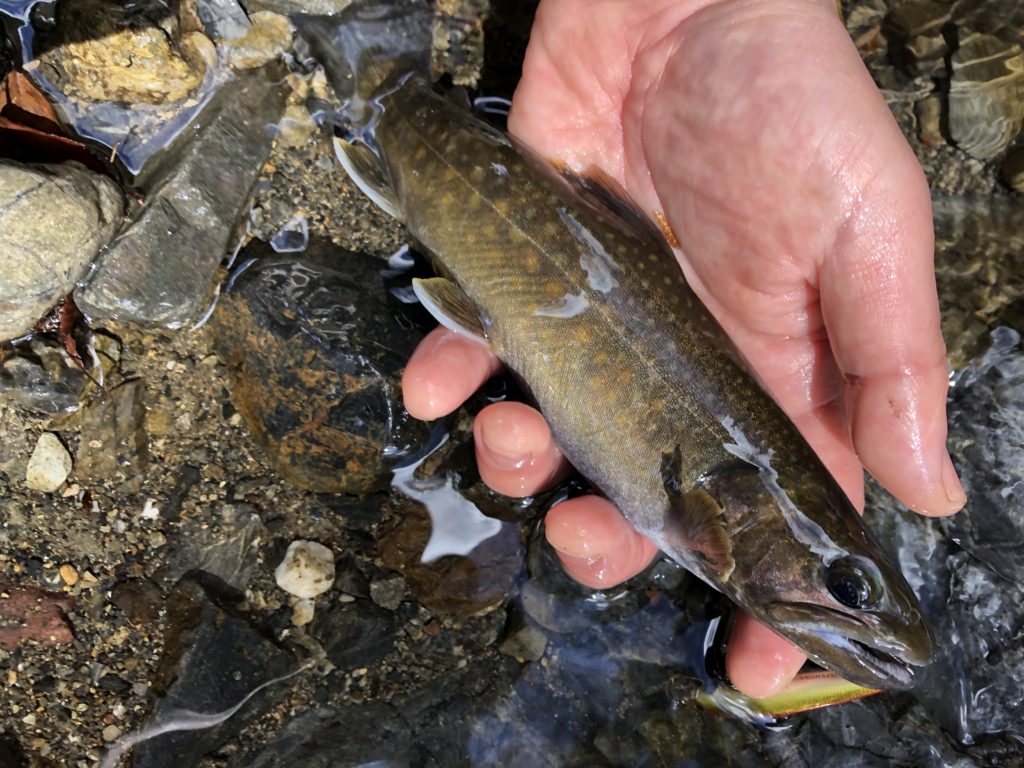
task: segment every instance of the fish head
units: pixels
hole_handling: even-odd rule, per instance
[[[907,580],[870,536],[859,515],[837,484],[827,474],[809,483],[807,477],[789,485],[773,471],[750,467],[717,474],[704,482],[704,490],[720,505],[723,524],[730,533],[734,565],[724,582],[717,573],[718,586],[756,618],[797,644],[813,661],[864,687],[903,690],[912,686],[916,675],[932,660],[932,635],[919,603]]]

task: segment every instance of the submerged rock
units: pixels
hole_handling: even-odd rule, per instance
[[[76,292],[77,305],[93,320],[123,319],[146,325],[178,327],[199,315],[212,293],[214,278],[222,260],[230,252],[236,227],[274,138],[266,127],[276,122],[283,109],[287,88],[275,66],[246,73],[221,87],[190,129],[190,141],[174,150],[156,167],[139,179],[147,199],[114,241],[101,253],[97,266]]]
[[[36,47],[40,69],[45,70],[47,80],[67,95],[93,101],[158,104],[182,100],[194,93],[202,82],[210,59],[215,57],[210,41],[202,33],[181,30],[178,19],[170,14],[163,4],[142,2],[129,6],[109,0],[63,0],[55,6],[52,29],[37,23]]]
[[[522,550],[518,526],[494,521],[496,533],[480,541],[472,540],[474,545],[467,554],[451,554],[423,563],[424,554],[432,533],[431,517],[423,503],[409,499],[401,501],[393,517],[397,520],[380,538],[381,559],[386,566],[403,574],[408,581],[416,598],[432,610],[463,616],[479,615],[498,608],[509,598],[515,578],[522,570]]]
[[[157,699],[146,725],[157,730],[207,715],[210,727],[172,731],[143,741],[135,747],[132,764],[137,768],[173,768],[184,765],[198,765],[203,757],[237,734],[288,692],[289,686],[285,684],[264,688],[235,713],[229,711],[259,686],[296,670],[298,665],[292,655],[279,647],[236,609],[243,596],[227,588],[215,578],[198,572],[179,583],[171,593],[168,604],[168,625],[164,635],[164,649],[154,686]],[[218,713],[232,714],[219,723],[212,716]]]
[[[39,318],[72,289],[75,283],[85,272],[98,251],[114,234],[123,214],[123,199],[119,188],[107,178],[73,162],[56,165],[26,165],[0,158],[0,341],[27,333]]]
[[[63,344],[40,337],[31,337],[26,341],[5,347],[0,355],[0,394],[30,411],[52,414],[74,411],[80,407],[83,395],[90,383],[89,378],[80,366],[68,353]]]
[[[398,378],[419,337],[404,306],[386,293],[380,262],[364,255],[347,253],[315,238],[303,254],[284,259],[263,243],[250,245],[240,255],[244,268],[221,299],[211,321],[216,329],[218,353],[228,366],[233,400],[250,430],[279,472],[290,482],[302,488],[323,492],[365,493],[388,486],[390,462],[406,454],[425,439],[427,428],[407,415],[402,404]]]
[[[218,65],[218,55],[213,43],[200,30],[202,23],[178,12],[189,4],[172,5],[152,0],[128,4],[105,0],[61,0],[51,16],[36,9],[32,15],[33,32],[23,53],[23,68],[57,106],[73,132],[110,149],[132,175],[138,173],[151,156],[163,148],[186,127],[229,74],[227,67]]]
[[[1024,127],[1024,52],[1019,45],[991,35],[961,30],[959,47],[950,57],[951,71],[948,100],[948,122],[951,139],[962,149],[975,158],[988,160],[999,156]]]

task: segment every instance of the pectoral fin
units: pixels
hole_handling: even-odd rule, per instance
[[[666,524],[666,533],[679,547],[698,553],[708,567],[723,582],[727,581],[736,566],[732,553],[732,542],[728,534],[722,509],[716,500],[704,489],[696,488],[685,491],[681,490],[678,473],[675,469],[679,464],[679,448],[675,453],[664,457],[662,468],[662,475],[669,502],[669,514]]]
[[[476,306],[469,297],[450,280],[440,277],[425,279],[414,279],[412,284],[414,292],[427,311],[437,319],[440,324],[452,331],[484,344],[488,344],[486,330]]]
[[[398,204],[390,184],[385,176],[378,158],[371,148],[359,142],[350,142],[334,137],[335,154],[350,179],[367,197],[387,214],[401,221],[402,218]]]

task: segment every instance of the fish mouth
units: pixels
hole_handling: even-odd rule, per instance
[[[884,622],[878,617],[867,613],[863,619],[816,604],[775,603],[768,607],[774,626],[804,650],[812,660],[856,684],[877,689],[901,690],[911,688],[918,673],[932,660],[932,647],[930,634],[924,622]]]

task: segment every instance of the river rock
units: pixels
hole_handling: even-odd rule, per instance
[[[199,570],[176,585],[168,599],[163,649],[153,686],[157,698],[146,725],[156,730],[171,724],[183,722],[191,715],[212,715],[230,710],[262,684],[296,671],[298,663],[293,656],[272,641],[238,609],[244,596]],[[173,768],[184,765],[200,765],[203,757],[240,732],[288,692],[290,685],[284,682],[261,689],[238,711],[220,723],[212,722],[210,727],[172,731],[144,741],[134,748],[132,765],[136,768]]]
[[[521,570],[523,551],[520,542],[518,525],[496,522],[497,533],[481,541],[466,555],[447,555],[426,564],[422,561],[431,533],[431,519],[422,503],[414,500],[401,500],[399,510],[391,514],[397,520],[380,538],[381,559],[386,566],[403,574],[408,581],[416,598],[424,605],[434,610],[462,616],[480,615],[496,609],[508,599],[514,580]]]
[[[55,6],[52,29],[37,23],[39,66],[48,70],[52,82],[66,92],[93,101],[158,104],[184,99],[195,91],[203,79],[212,48],[208,39],[198,32],[182,32],[175,17],[153,2],[142,2],[128,6],[109,0],[63,0]]]
[[[74,635],[65,614],[74,607],[74,600],[68,596],[44,591],[32,586],[16,585],[0,579],[0,651],[13,651],[26,641],[34,641],[43,646],[65,644],[74,641]]]
[[[98,251],[114,234],[123,214],[123,199],[119,188],[109,179],[73,162],[56,165],[26,165],[0,158],[0,339],[9,339],[28,332],[39,318],[72,289],[75,283],[85,272]]]
[[[892,40],[889,53],[896,63],[909,69],[915,74],[934,74],[942,70],[945,64],[944,58],[948,52],[948,45],[942,30],[951,18],[951,9],[947,4],[930,0],[915,0],[897,6],[885,18],[885,31]]]
[[[172,148],[156,168],[148,168],[139,181],[148,199],[114,241],[100,255],[97,266],[76,292],[76,302],[91,320],[118,318],[150,326],[180,327],[206,308],[218,267],[234,243],[235,229],[274,139],[265,126],[275,123],[283,110],[287,87],[276,67],[249,71],[221,87],[193,124],[186,145]]]
[[[55,414],[77,410],[90,381],[78,362],[73,359],[61,343],[38,335],[34,335],[20,343],[8,345],[0,361],[0,394],[28,410],[48,414]]]
[[[291,48],[292,40],[292,25],[286,16],[266,11],[252,13],[250,20],[251,24],[245,34],[226,44],[228,65],[237,70],[251,69],[263,65],[280,56]]]
[[[988,160],[999,156],[1020,132],[1024,121],[1024,52],[1019,45],[988,34],[960,30],[959,48],[950,56],[951,73],[948,100],[948,121],[950,136],[959,147],[972,156],[981,160]]]
[[[148,463],[148,437],[145,427],[146,408],[144,403],[145,383],[140,379],[134,379],[102,392],[81,412],[81,437],[76,457],[76,477],[85,482],[137,480],[143,476]]]
[[[1024,193],[1024,144],[1016,147],[1009,152],[1004,160],[1002,167],[1002,174],[1004,179],[1008,185],[1018,192]]]
[[[31,489],[48,493],[56,491],[66,480],[72,468],[72,460],[67,450],[56,435],[45,431],[39,438],[28,462],[26,473],[26,485]]]
[[[229,369],[231,397],[252,433],[278,471],[295,486],[321,492],[361,494],[388,486],[391,463],[423,442],[428,428],[404,412],[398,377],[420,336],[413,322],[419,307],[408,307],[387,293],[381,271],[384,263],[364,255],[346,252],[314,237],[303,254],[282,256],[263,243],[252,243],[238,256],[245,269],[232,279],[213,316],[218,354]]]
[[[223,82],[230,78],[230,70],[218,62],[218,53],[212,41],[201,32],[201,23],[184,13],[190,3],[174,4],[174,11],[158,0],[126,4],[108,0],[62,0],[51,14],[32,12],[33,35],[26,37],[22,63],[25,71],[58,107],[66,124],[78,135],[109,148],[131,174],[137,174],[150,157],[180,134]]]
[[[275,570],[275,581],[279,587],[293,596],[304,599],[313,598],[329,590],[333,583],[335,575],[334,555],[330,549],[321,544],[311,541],[296,540],[289,545],[284,558]]]

